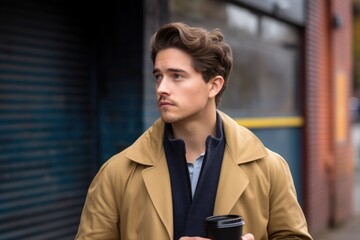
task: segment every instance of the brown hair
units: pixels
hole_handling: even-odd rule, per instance
[[[183,23],[177,22],[169,23],[160,28],[153,36],[151,40],[151,58],[154,65],[156,56],[159,51],[169,48],[176,48],[184,51],[190,55],[192,59],[194,69],[202,74],[203,77],[206,83],[212,78],[218,75],[222,76],[224,79],[224,84],[222,89],[217,95],[215,99],[216,105],[219,104],[221,96],[227,85],[228,78],[232,68],[232,61],[233,61],[231,48],[224,40],[223,34],[216,28],[211,31],[207,31],[206,29],[198,27],[191,27]]]

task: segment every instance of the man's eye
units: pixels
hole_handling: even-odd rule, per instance
[[[160,75],[154,75],[155,80],[157,80],[157,81],[162,79],[162,76]]]
[[[174,79],[178,79],[182,78],[182,75],[178,74],[175,73],[174,75]]]

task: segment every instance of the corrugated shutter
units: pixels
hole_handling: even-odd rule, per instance
[[[76,19],[76,12],[70,13],[61,1],[32,1],[0,0],[0,7],[0,239],[73,239],[77,228],[81,210],[88,185],[91,178],[95,156],[92,89],[88,68],[88,51],[81,24]]]

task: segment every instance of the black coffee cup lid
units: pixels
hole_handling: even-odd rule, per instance
[[[231,215],[223,215],[211,216],[207,218],[204,220],[204,224],[208,226],[209,227],[223,228],[228,227],[233,227],[241,225],[245,224],[244,223],[244,221],[242,217],[238,215],[233,215],[229,214]]]

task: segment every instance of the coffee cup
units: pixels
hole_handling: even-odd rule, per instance
[[[237,240],[241,239],[242,234],[243,226],[245,223],[244,219],[240,216],[239,215],[235,215],[229,214],[231,215],[221,215],[211,216],[207,218],[204,220],[204,224],[205,230],[207,237],[213,240]]]

